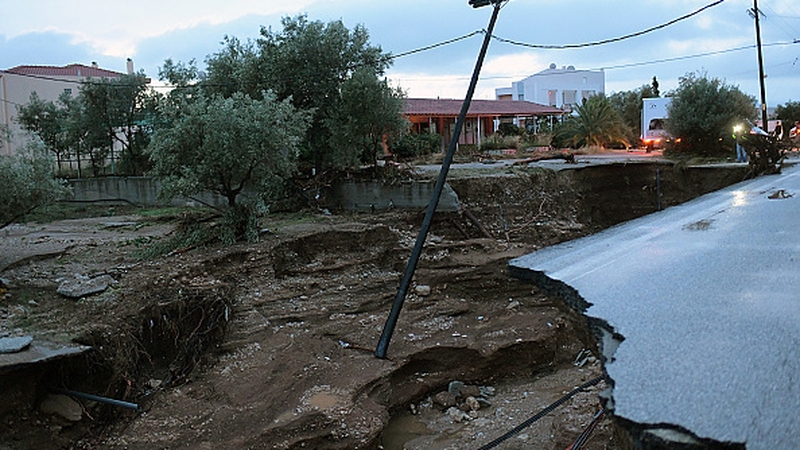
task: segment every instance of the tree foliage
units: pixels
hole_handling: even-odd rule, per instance
[[[375,164],[378,156],[388,149],[389,140],[400,136],[408,127],[407,120],[403,118],[399,112],[403,108],[404,96],[401,90],[390,87],[387,81],[377,79],[370,69],[360,68],[353,72],[353,76],[342,83],[340,104],[326,120],[326,126],[330,131],[330,152],[323,156],[323,166],[343,169],[360,164]]]
[[[207,59],[208,77],[200,84],[206,92],[229,96],[236,92],[242,92],[257,100],[263,91],[273,90],[279,100],[289,99],[296,108],[314,112],[302,147],[301,164],[318,169],[345,167],[367,156],[365,142],[374,141],[378,129],[384,128],[383,133],[396,129],[394,124],[389,126],[388,117],[402,114],[402,103],[397,101],[400,91],[389,89],[380,79],[391,60],[379,48],[370,44],[368,31],[360,25],[349,31],[341,21],[328,22],[311,21],[304,15],[282,18],[282,29],[278,31],[262,27],[260,38],[253,42],[242,42],[232,37],[226,37],[221,50]],[[365,110],[356,106],[359,99],[352,96],[367,96],[377,110],[369,111],[369,116],[357,117],[352,114],[362,114]],[[355,148],[343,149],[343,134],[355,138]],[[345,123],[346,131],[338,129]]]
[[[308,124],[308,114],[297,110],[287,101],[277,101],[273,93],[263,93],[258,101],[243,93],[234,93],[231,97],[199,95],[186,102],[171,105],[164,113],[168,116],[165,127],[155,133],[148,152],[154,163],[154,173],[164,181],[163,195],[167,197],[178,195],[189,196],[205,191],[215,192],[226,198],[231,207],[236,206],[238,196],[248,188],[258,194],[267,195],[281,185],[285,179],[294,174],[299,146]]]
[[[678,152],[706,155],[723,155],[731,151],[732,143],[732,128],[734,124],[747,120],[755,119],[756,111],[754,98],[743,93],[737,87],[729,85],[718,79],[691,73],[680,79],[678,88],[671,93],[672,101],[668,111],[669,118],[665,125],[668,132],[673,136],[681,140],[673,148]]]
[[[637,142],[642,134],[641,125],[641,119],[643,103],[643,98],[651,98],[658,97],[657,87],[658,83],[654,78],[653,85],[644,85],[635,90],[617,92],[609,96],[609,101],[619,115],[629,131],[626,136],[628,142]]]
[[[590,98],[583,104],[575,107],[574,114],[562,123],[556,131],[554,139],[556,143],[572,147],[596,146],[605,147],[617,144],[629,145],[627,138],[629,132],[618,112],[614,108],[610,100],[603,95],[597,95]]]
[[[95,149],[105,149],[98,152],[102,157],[113,152],[115,145],[122,149],[118,156],[122,164],[121,171],[128,175],[141,175],[149,167],[144,151],[148,144],[152,128],[148,122],[148,115],[152,116],[155,106],[152,93],[147,87],[147,79],[142,73],[141,74],[123,75],[117,79],[103,79],[81,84],[80,95],[82,110],[82,123]]]
[[[63,159],[68,156],[68,146],[66,138],[66,110],[62,107],[57,106],[55,102],[43,100],[34,91],[30,97],[28,103],[18,108],[18,120],[23,130],[36,135],[55,156],[59,168]]]
[[[0,229],[8,226],[38,208],[49,204],[69,194],[69,190],[62,180],[56,179],[53,171],[54,161],[43,142],[37,140],[29,141],[16,155],[0,155]]]
[[[776,112],[777,118],[781,121],[784,128],[784,134],[788,135],[788,131],[793,126],[795,122],[800,121],[800,101],[790,101],[785,104],[776,106]]]
[[[64,160],[70,157],[79,160],[86,156],[90,158],[95,176],[102,173],[108,157],[116,146],[122,150],[114,159],[120,160],[120,168],[114,167],[114,172],[129,175],[141,175],[149,166],[143,151],[148,144],[156,109],[156,94],[147,88],[147,80],[143,74],[122,76],[118,79],[87,80],[81,84],[78,95],[74,97],[67,93],[62,93],[57,102],[41,100],[36,93],[32,94],[29,102],[19,108],[19,121],[23,129],[37,136],[56,157],[57,167],[61,168]],[[77,172],[81,177],[81,168],[79,163]]]

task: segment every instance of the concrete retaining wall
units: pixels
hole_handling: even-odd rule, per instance
[[[189,199],[185,198],[176,198],[171,201],[161,201],[157,196],[160,183],[149,177],[106,177],[97,178],[70,180],[74,195],[73,199],[77,201],[91,201],[126,202],[141,206],[163,206],[167,205],[180,206],[192,206],[204,203],[217,207],[223,207],[227,206],[227,200],[221,196],[209,193],[201,194]]]
[[[392,208],[405,209],[421,209],[428,206],[433,190],[434,182],[411,182],[392,184],[377,182],[343,181],[333,186],[326,196],[330,208],[342,210],[384,210]],[[225,207],[228,200],[218,195],[207,193],[190,198],[176,198],[169,202],[159,200],[157,196],[160,183],[149,177],[106,177],[70,181],[76,201],[94,201],[125,202],[143,206],[157,206],[161,205],[188,206],[207,204],[216,207]],[[457,211],[459,207],[458,197],[450,186],[446,184],[436,211]]]
[[[393,208],[404,209],[424,209],[430,202],[434,187],[434,182],[407,182],[395,184],[388,184],[371,181],[367,182],[357,181],[343,181],[334,185],[331,194],[334,208],[346,210],[384,210]],[[437,211],[459,211],[460,205],[456,192],[446,183],[437,207]]]

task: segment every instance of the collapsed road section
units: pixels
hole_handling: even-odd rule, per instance
[[[544,249],[510,261],[511,273],[564,295],[588,316],[600,334],[614,334],[603,348],[605,367],[613,386],[607,406],[633,433],[633,440],[644,448],[729,448],[766,449],[795,447],[800,437],[800,304],[797,293],[800,288],[800,238],[795,227],[800,221],[800,168],[792,167],[780,175],[760,177],[580,239]],[[648,440],[661,443],[648,447]]]

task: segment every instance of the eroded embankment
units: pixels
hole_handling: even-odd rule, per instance
[[[586,325],[597,343],[603,365],[613,363],[616,350],[625,338],[604,320],[586,315],[586,311],[590,305],[574,287],[557,279],[553,279],[543,271],[531,266],[528,258],[520,258],[509,263],[509,270],[512,276],[529,281],[546,293],[559,298],[577,312],[584,315]],[[616,435],[620,448],[633,448],[649,450],[658,449],[742,449],[745,445],[738,443],[719,442],[702,438],[679,426],[670,424],[642,424],[614,416],[614,420],[618,431]],[[629,206],[641,193],[631,192],[613,195],[621,189],[619,183],[611,189],[603,189],[603,194],[593,193],[601,200],[589,202],[593,205],[600,205],[599,214],[592,207],[585,210],[589,219],[608,217],[608,213],[621,209],[620,205]],[[693,183],[680,189],[680,194],[687,200],[712,190],[724,187],[737,181],[736,172],[727,173],[721,170],[712,180],[706,179],[702,182]],[[614,410],[614,380],[609,378],[610,388],[601,394],[605,408],[612,414]],[[592,180],[601,180],[600,185],[605,186],[604,180],[612,171],[605,173],[598,171],[585,178]],[[625,199],[612,208],[603,208],[604,203],[611,200],[604,195]],[[636,184],[633,178],[626,178],[624,185]],[[659,172],[661,184],[670,178]],[[679,173],[678,177],[687,178],[686,173]],[[536,260],[543,264],[547,257]],[[547,254],[557,259],[556,254]],[[620,213],[613,216],[620,217],[624,214]],[[646,186],[641,192],[647,192]],[[592,270],[592,266],[585,269]],[[715,185],[715,181],[721,184]]]

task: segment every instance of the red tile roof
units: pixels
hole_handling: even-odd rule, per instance
[[[55,66],[36,66],[32,65],[18,66],[4,72],[21,75],[46,76],[68,76],[86,78],[86,77],[117,78],[124,75],[121,73],[96,67],[88,66],[81,64],[71,64],[63,67]]]
[[[467,115],[472,116],[540,116],[559,115],[565,113],[560,109],[526,101],[502,100],[472,100]],[[458,116],[462,107],[463,100],[451,99],[416,99],[408,98],[404,110],[405,115],[444,116]]]

